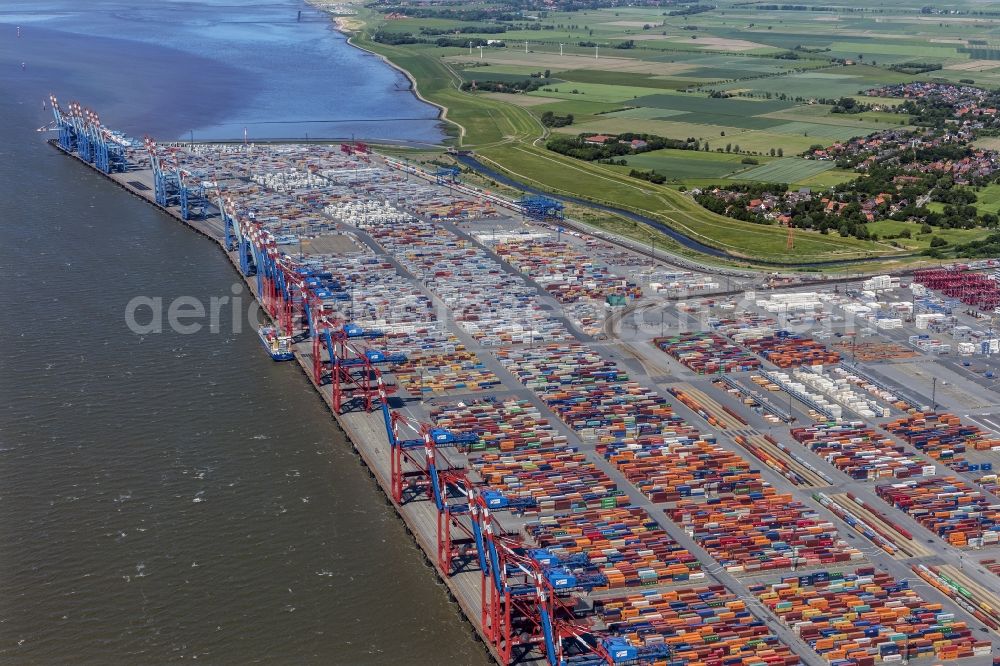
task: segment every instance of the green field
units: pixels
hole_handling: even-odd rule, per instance
[[[981,212],[986,213],[1000,214],[1000,184],[994,183],[980,189],[977,193],[977,200],[975,205]]]
[[[665,149],[641,154],[627,158],[629,167],[654,170],[674,180],[680,180],[722,178],[748,167],[740,163],[742,156],[733,154],[689,151]]]
[[[734,91],[742,90],[761,95],[784,95],[793,99],[838,98],[844,96],[856,96],[861,91],[886,84],[903,82],[916,78],[875,67],[857,65],[853,66],[841,66],[799,73],[793,73],[786,76],[765,78],[748,81],[739,81],[719,86],[711,85],[706,87]]]
[[[796,121],[784,123],[770,127],[769,131],[774,133],[816,138],[816,142],[824,143],[820,139],[836,141],[846,141],[858,136],[863,136],[878,130],[862,123],[854,125],[834,125]]]
[[[797,158],[781,158],[739,174],[740,179],[780,183],[793,183],[819,174],[833,168],[833,163],[828,161],[808,160]]]

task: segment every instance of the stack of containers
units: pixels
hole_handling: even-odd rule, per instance
[[[912,406],[893,392],[870,382],[870,381],[859,375],[852,372],[841,366],[833,369],[833,374],[849,383],[862,389],[878,400],[888,403],[900,411],[907,411],[912,409]]]
[[[621,637],[634,646],[667,645],[670,649],[671,661],[661,663],[747,666],[756,665],[779,666],[794,666],[802,662],[771,631],[765,624],[748,611],[745,602],[720,585],[701,587],[639,592],[626,596],[601,599],[595,602],[595,612],[606,629],[597,633],[603,638]]]
[[[956,470],[963,470],[965,466],[964,454],[968,445],[977,450],[1000,450],[1000,441],[986,436],[984,432],[976,426],[963,424],[958,417],[950,414],[924,413],[916,413],[907,417],[892,421],[884,426],[890,432],[902,438],[916,448]]]
[[[783,568],[825,565],[863,559],[862,553],[842,540],[833,524],[788,494],[776,494],[768,487],[766,492],[712,499],[702,504],[685,500],[666,510],[667,516],[682,527],[728,571],[735,574],[750,573]]]
[[[714,497],[722,494],[745,495],[763,492],[765,485],[757,470],[751,470],[747,462],[735,454],[707,441],[667,441],[662,438],[650,438],[661,440],[644,442],[640,445],[628,445],[616,443],[598,447],[598,451],[621,470],[629,481],[654,502],[673,502],[692,497]]]
[[[864,480],[873,480],[889,478],[907,478],[917,476],[933,476],[937,469],[932,465],[926,465],[906,453],[903,447],[896,445],[891,438],[879,436],[873,429],[866,427],[861,421],[836,425],[819,424],[791,429],[792,438],[809,448],[838,469],[855,479]]]
[[[610,479],[581,453],[569,448],[550,450],[527,450],[508,453],[486,453],[470,462],[472,469],[476,471],[484,484],[492,490],[501,491],[508,498],[534,498],[536,505],[535,511],[545,514],[560,512],[578,512],[595,509],[607,509],[629,504],[629,500]]]
[[[888,342],[867,341],[854,343],[850,341],[841,340],[832,345],[835,350],[845,356],[849,356],[863,362],[868,362],[884,360],[892,360],[910,358],[917,356],[917,352],[906,348],[896,343]]]
[[[675,437],[697,435],[696,431],[677,416],[663,398],[635,382],[627,381],[627,375],[613,362],[607,361],[582,345],[574,343],[565,345],[549,345],[539,348],[501,348],[494,352],[499,361],[524,384],[532,389],[572,428],[585,440],[600,443],[620,441],[637,441],[641,438],[656,435]]]
[[[958,298],[966,305],[973,305],[982,310],[991,310],[1000,305],[1000,293],[996,281],[983,274],[970,271],[960,266],[953,269],[933,269],[918,271],[914,274],[914,281],[930,289],[943,292],[946,296]]]
[[[641,297],[641,288],[633,282],[611,273],[606,266],[595,263],[592,259],[573,250],[565,243],[548,240],[544,241],[536,240],[521,242],[512,240],[494,245],[494,250],[501,258],[540,284],[558,300],[562,303],[573,303],[583,299],[604,299],[613,295],[634,299]]]
[[[779,330],[774,335],[745,341],[744,343],[748,348],[779,367],[785,369],[797,367],[804,365],[826,365],[839,363],[840,355],[836,352],[831,351],[824,345],[809,338],[791,334],[787,331]]]
[[[476,433],[480,440],[470,448],[469,464],[484,485],[511,498],[534,498],[536,507],[531,511],[545,514],[613,507],[628,503],[627,498],[608,477],[582,454],[566,445],[566,438],[555,433],[547,422],[529,402],[512,399],[504,401],[488,400],[437,407],[430,412],[435,425],[457,433]]]
[[[899,661],[931,656],[941,659],[950,659],[990,654],[990,642],[975,639],[966,623],[955,619],[954,614],[943,611],[941,604],[925,601],[903,581],[897,581],[887,574],[870,568],[861,568],[852,573],[826,571],[784,578],[778,583],[755,585],[748,589],[817,652],[834,664],[872,666],[877,661]]]
[[[570,335],[564,325],[541,307],[536,291],[517,276],[508,274],[496,259],[477,246],[444,229],[419,220],[411,219],[401,223],[377,222],[368,232],[413,274],[417,276],[444,301],[460,326],[482,344],[494,346],[569,339]]]
[[[674,336],[654,338],[653,342],[656,346],[699,374],[709,374],[751,370],[760,367],[760,361],[743,349],[714,333],[702,331],[678,334]]]
[[[479,435],[479,442],[472,446],[472,451],[497,452],[508,452],[543,449],[561,449],[567,447],[567,438],[555,432],[549,423],[531,403],[525,400],[508,399],[503,401],[493,400],[480,400],[460,404],[454,403],[432,409],[431,414],[432,420],[440,427],[462,433],[473,432]]]
[[[406,363],[394,368],[394,373],[406,390],[412,393],[439,393],[449,391],[474,392],[496,387],[500,382],[494,373],[486,368],[476,355],[462,349],[454,351],[443,353],[421,353],[410,356]]]
[[[888,407],[851,389],[847,379],[843,377],[834,379],[824,372],[822,366],[813,366],[806,368],[799,368],[792,370],[791,375],[794,382],[803,385],[816,392],[827,400],[831,401],[865,418],[885,417],[890,415]],[[786,373],[774,373],[784,375]]]
[[[643,509],[636,507],[622,507],[543,517],[526,525],[525,530],[540,547],[547,550],[560,560],[568,560],[581,554],[607,578],[609,588],[635,587],[705,578],[697,559],[673,540]]]
[[[946,477],[911,481],[875,487],[877,494],[888,502],[907,513],[925,527],[954,546],[960,548],[971,547],[975,548],[997,543],[1000,539],[1000,505],[991,505],[983,494],[955,477]]]

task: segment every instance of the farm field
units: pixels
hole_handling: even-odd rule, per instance
[[[749,167],[740,163],[741,155],[732,154],[664,149],[627,157],[628,167],[654,170],[672,180],[685,181],[692,179],[721,179]]]
[[[914,77],[870,66],[839,66],[789,74],[785,76],[764,78],[747,81],[737,81],[719,86],[711,85],[705,87],[735,92],[740,91],[763,95],[770,94],[774,96],[784,95],[792,99],[808,100],[822,98],[837,98],[847,96],[856,96],[871,88],[887,84],[904,82]]]
[[[827,161],[807,160],[799,158],[782,158],[738,174],[741,179],[781,183],[793,183],[799,180],[817,175],[834,167],[833,163]]]

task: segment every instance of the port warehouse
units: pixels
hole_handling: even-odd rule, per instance
[[[991,649],[990,636],[973,631],[981,623],[996,628],[988,602],[956,600],[957,572],[913,562],[927,592],[875,569],[883,544],[913,542],[913,534],[884,515],[901,506],[906,524],[962,532],[949,540],[955,547],[983,546],[996,532],[992,514],[981,491],[947,477],[930,487],[894,483],[926,468],[860,426],[849,424],[800,433],[803,452],[820,440],[827,455],[838,437],[866,440],[817,470],[788,445],[752,432],[739,413],[696,390],[674,391],[678,406],[590,338],[605,304],[643,299],[641,286],[592,257],[621,251],[590,238],[563,239],[558,224],[510,224],[511,211],[540,220],[558,215],[558,205],[539,198],[512,203],[463,187],[447,169],[431,172],[371,153],[365,145],[159,145],[114,134],[76,104],[63,111],[54,100],[60,147],[219,242],[257,295],[279,333],[290,338],[298,359],[498,662],[722,664],[869,663],[933,656],[939,659],[983,658]],[[761,458],[790,463],[819,488],[839,471],[861,476],[859,458],[878,454],[889,473],[865,474],[885,502],[877,509],[833,510]],[[744,346],[733,330],[718,329],[738,361],[712,371],[753,372],[772,356],[786,369],[835,360],[821,345],[792,343],[783,335]],[[920,441],[929,422],[954,427],[954,419],[896,408],[914,422],[891,425]],[[680,357],[703,340],[661,340],[649,348]],[[910,512],[912,495],[937,502],[931,518]],[[717,436],[694,427],[698,418],[735,436]],[[848,539],[851,530],[881,549],[875,554]],[[551,301],[565,305],[563,318],[542,306]]]

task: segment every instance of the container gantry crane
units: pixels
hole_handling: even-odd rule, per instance
[[[157,147],[156,141],[147,135],[144,139],[144,144],[149,156],[154,178],[154,194],[156,203],[163,207],[176,204],[178,200],[179,190],[174,173],[168,172],[165,168]]]
[[[103,126],[97,113],[89,109],[81,107],[77,102],[70,102],[65,113],[61,108],[55,95],[50,95],[49,100],[58,133],[58,143],[64,150],[75,151],[83,159],[94,164],[103,173],[123,172],[128,169],[127,150],[133,143],[122,134],[114,132]]]
[[[77,142],[75,128],[68,115],[64,114],[55,95],[50,95],[50,105],[58,131],[58,140],[60,147],[67,151],[76,151]]]
[[[88,162],[93,162],[93,150],[90,137],[85,125],[85,121],[82,107],[78,102],[70,101],[68,108],[68,116],[73,128],[76,139],[76,151],[80,158]]]
[[[382,376],[378,367],[406,363],[406,354],[370,348],[365,345],[365,341],[383,338],[385,334],[376,330],[366,330],[356,324],[334,321],[328,316],[324,316],[314,323],[315,331],[312,340],[314,381],[319,385],[330,383],[332,390],[332,409],[339,414],[350,408],[360,408],[371,412],[382,398],[377,383]],[[325,350],[327,359],[322,358]],[[393,386],[385,390],[394,390]],[[324,371],[329,366],[329,372]]]
[[[178,202],[182,219],[186,221],[194,217],[205,218],[210,202],[206,193],[205,182],[202,176],[184,168],[177,167],[174,171],[178,189]]]

